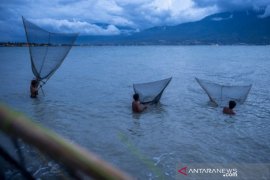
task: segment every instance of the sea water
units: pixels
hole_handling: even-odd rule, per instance
[[[44,95],[40,90],[38,99],[30,99],[29,94],[30,80],[34,78],[31,69],[29,50],[25,47],[0,47],[0,101],[15,109],[24,113],[34,121],[54,131],[73,142],[78,144],[95,153],[100,157],[133,176],[140,179],[155,179],[159,178],[176,179],[178,164],[193,163],[217,163],[221,164],[246,163],[270,163],[270,133],[269,129],[270,121],[270,46],[96,46],[92,47],[73,47],[62,65],[43,87]],[[245,103],[235,107],[236,115],[232,117],[222,114],[222,107],[214,107],[209,104],[208,97],[195,80],[196,77],[223,84],[234,85],[252,84],[252,88]],[[133,83],[148,82],[167,78],[172,76],[172,81],[164,92],[159,105],[149,107],[143,114],[132,114],[131,107],[133,91]]]

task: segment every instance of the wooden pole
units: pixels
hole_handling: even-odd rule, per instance
[[[34,146],[42,152],[48,155],[54,159],[61,162],[68,167],[74,170],[81,172],[86,175],[92,177],[96,179],[106,179],[127,180],[132,179],[130,176],[122,172],[106,162],[100,159],[92,153],[75,144],[71,144],[66,140],[55,133],[49,130],[44,128],[37,124],[31,121],[20,113],[16,112],[5,106],[0,104],[0,130],[13,137],[20,138],[27,143]]]

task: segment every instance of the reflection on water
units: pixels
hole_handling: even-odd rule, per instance
[[[133,116],[134,120],[133,122],[133,126],[132,126],[129,128],[128,129],[131,135],[138,136],[138,137],[143,136],[143,131],[140,126],[139,117],[140,115],[137,113],[136,115],[134,112]]]
[[[176,168],[180,163],[269,163],[270,141],[269,121],[270,113],[270,78],[269,74],[270,64],[270,55],[269,46],[221,46],[217,47],[207,46],[144,46],[142,47],[75,47],[60,68],[43,88],[45,96],[40,93],[38,100],[29,98],[29,83],[32,78],[29,56],[27,48],[0,48],[1,57],[0,66],[0,100],[5,103],[23,112],[34,120],[92,151],[118,167],[141,179],[154,179],[162,177],[169,179],[174,179],[177,173]],[[236,106],[235,110],[237,115],[232,117],[222,114],[222,107],[216,107],[209,104],[208,97],[197,83],[194,77],[210,80],[214,82],[253,84],[252,88],[246,102],[242,105]],[[136,114],[131,112],[131,105],[133,92],[132,84],[136,82],[148,82],[153,80],[165,78],[170,76],[174,77],[163,94],[160,104],[150,106],[144,113]],[[119,133],[124,134],[125,138],[119,138]],[[132,151],[136,149],[136,154]],[[128,144],[132,145],[131,149]]]

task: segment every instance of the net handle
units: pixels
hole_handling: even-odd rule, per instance
[[[48,129],[44,128],[23,116],[23,115],[10,109],[4,105],[0,104],[0,130],[10,136],[17,138],[21,138],[25,142],[32,145],[38,149],[42,152],[61,162],[67,166],[74,170],[78,170],[86,175],[95,179],[112,179],[127,180],[132,179],[130,176],[102,160],[95,155],[73,143],[72,144],[55,133]]]

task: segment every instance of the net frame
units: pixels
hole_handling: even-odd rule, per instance
[[[164,91],[171,81],[172,79],[172,77],[164,79],[155,81],[143,83],[139,83],[133,84],[133,89],[135,93],[139,94],[140,100],[142,104],[149,104],[147,103],[153,104],[158,103],[160,100]],[[154,92],[155,91],[150,92],[154,87],[159,88]]]

